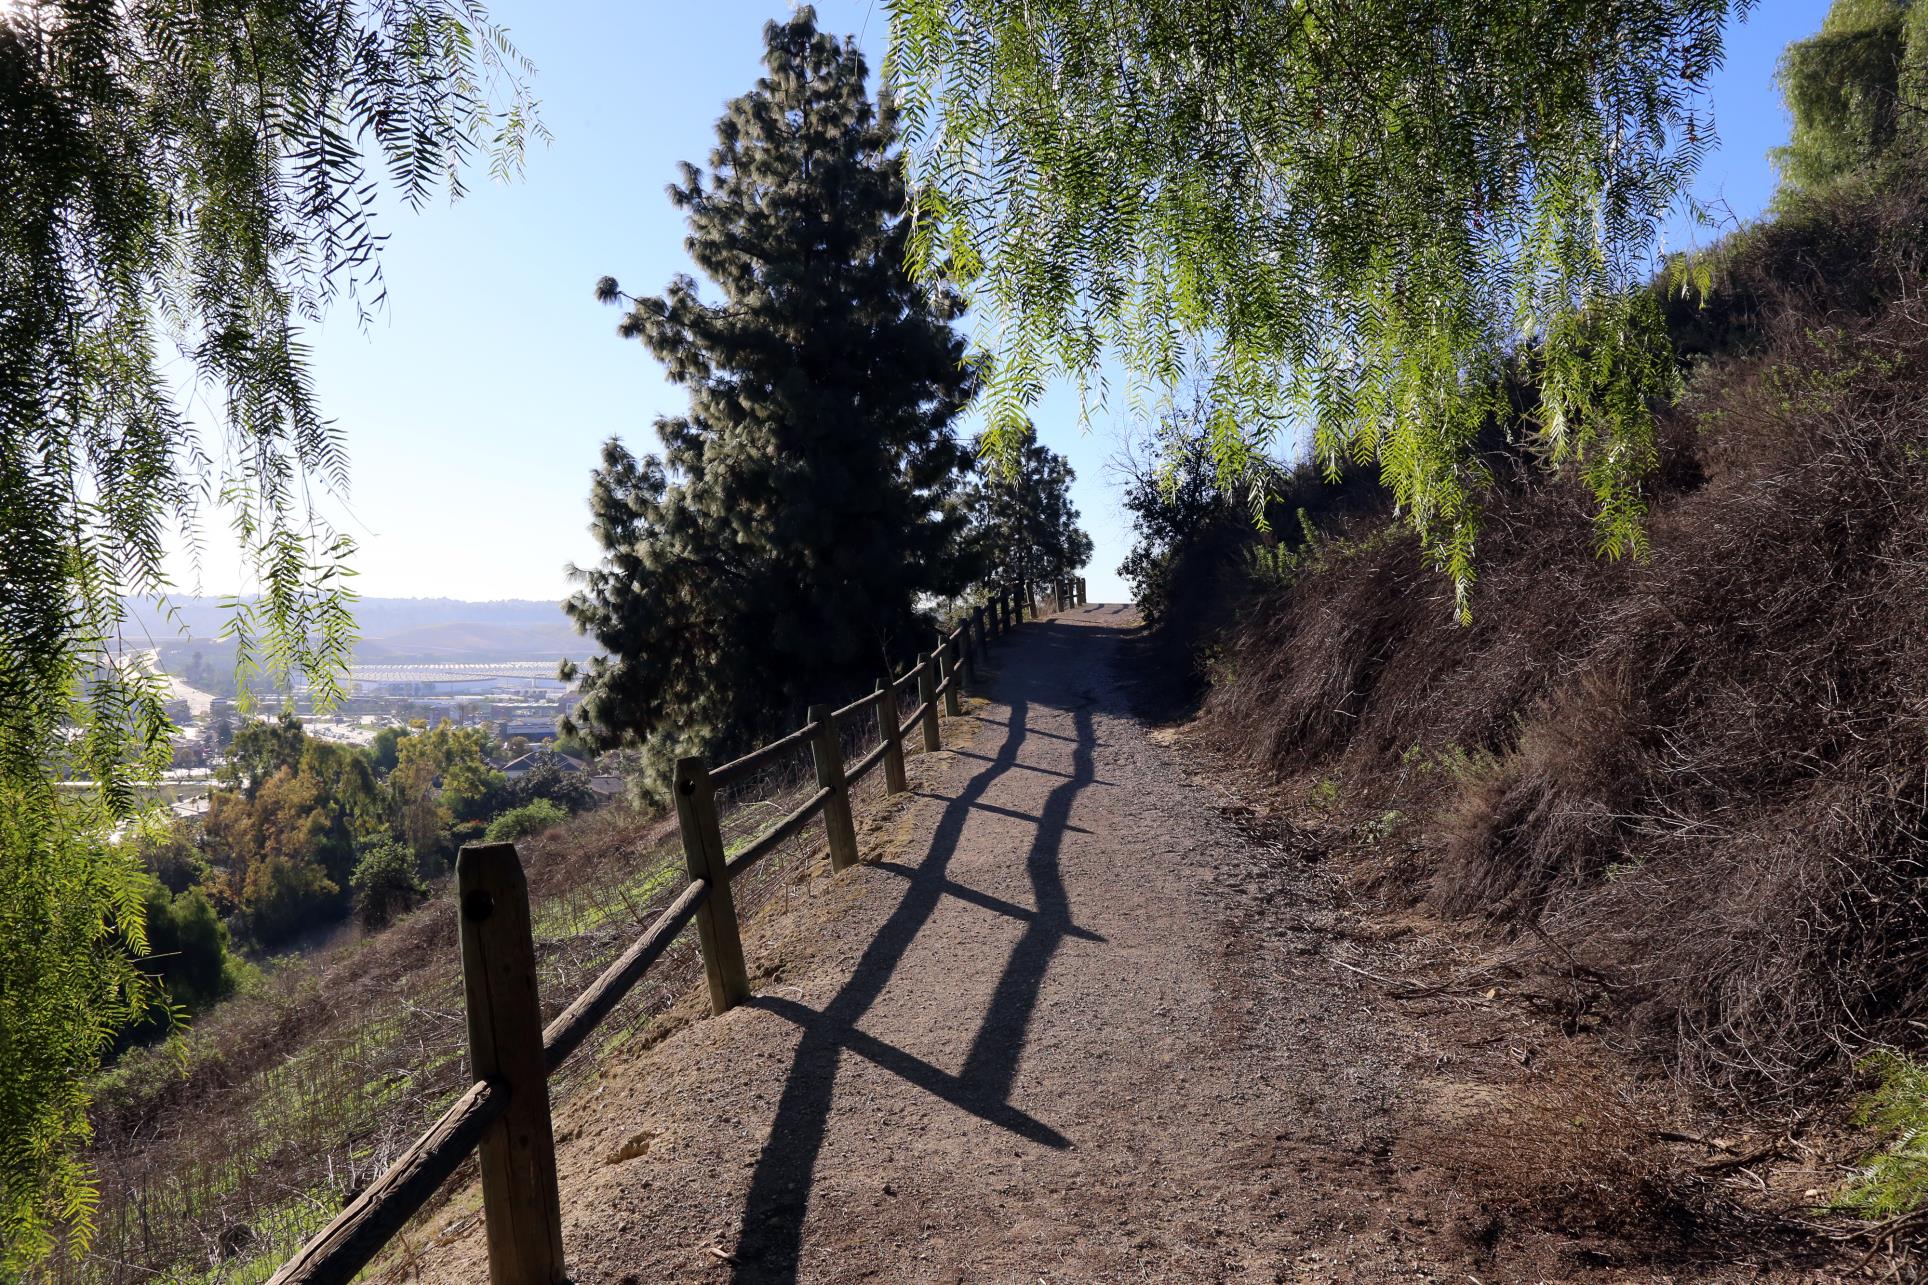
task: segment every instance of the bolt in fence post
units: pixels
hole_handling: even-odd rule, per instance
[[[819,788],[831,791],[822,808],[825,828],[833,870],[842,870],[858,862],[858,849],[843,762],[841,743],[832,706],[821,704],[810,707],[807,718],[818,727],[812,739],[813,756]]]
[[[956,640],[940,637],[938,648],[933,654],[939,658],[938,674],[944,685],[944,712],[946,717],[959,717],[962,713],[959,689],[960,681],[956,656]]]
[[[881,735],[885,745],[884,762],[886,794],[898,794],[908,790],[901,734],[901,720],[894,681],[887,677],[878,681],[878,690],[881,694],[878,704],[878,714]]]
[[[472,1075],[502,1082],[508,1089],[508,1106],[483,1134],[479,1148],[490,1278],[494,1285],[561,1285],[565,1280],[559,1201],[527,883],[513,843],[464,845],[457,858],[459,930]]]
[[[941,748],[936,694],[939,651],[933,651],[922,663],[918,672],[918,685],[920,701],[923,707],[922,724],[924,747],[927,752],[935,751]]]
[[[676,765],[674,795],[687,872],[692,879],[705,879],[710,889],[695,917],[713,1015],[720,1015],[751,996],[711,778],[702,757],[681,758]]]

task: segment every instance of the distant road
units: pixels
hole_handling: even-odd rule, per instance
[[[555,680],[558,662],[552,659],[457,663],[357,664],[350,667],[349,678],[355,682],[426,682],[506,678]]]
[[[167,686],[169,699],[186,701],[193,719],[205,718],[210,712],[215,696],[190,685],[183,679],[164,670],[159,655],[159,648],[147,648],[139,653],[141,663],[151,672],[159,676]]]

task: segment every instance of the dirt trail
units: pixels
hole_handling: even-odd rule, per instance
[[[999,672],[942,754],[923,756],[911,803],[896,818],[899,854],[811,884],[817,890],[751,945],[757,999],[720,1019],[694,1022],[645,1053],[611,1063],[597,1088],[573,1096],[558,1121],[568,1258],[577,1284],[674,1280],[1018,1282],[1673,1279],[1656,1272],[1590,1267],[1568,1242],[1506,1230],[1430,1156],[1426,1123],[1478,1099],[1483,1070],[1334,958],[1371,971],[1399,966],[1350,921],[1316,857],[1241,830],[1130,708],[1129,609],[1095,606],[1024,628],[994,649]],[[459,1199],[417,1265],[427,1279],[485,1280],[479,1230]],[[1476,1042],[1506,1065],[1508,1040],[1488,1029]],[[1726,1279],[1710,1269],[1677,1279]]]

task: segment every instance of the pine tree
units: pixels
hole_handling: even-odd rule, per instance
[[[1088,562],[1094,549],[1091,537],[1078,526],[1080,515],[1071,499],[1070,486],[1076,476],[1065,457],[1042,446],[1031,429],[1012,465],[992,453],[981,454],[961,501],[970,525],[967,542],[980,582],[999,587],[1017,580],[1048,582],[1073,574]]]
[[[720,303],[704,302],[693,279],[677,277],[661,297],[631,298],[605,277],[597,297],[629,306],[618,333],[641,340],[689,395],[689,413],[657,420],[663,455],[638,457],[612,438],[592,483],[592,529],[606,553],[597,567],[573,571],[580,585],[566,609],[607,654],[589,661],[572,727],[601,745],[641,744],[656,780],[677,754],[738,750],[797,720],[805,705],[867,689],[878,674],[930,644],[932,629],[919,601],[958,590],[960,516],[946,503],[969,459],[950,423],[973,389],[960,338],[949,327],[956,296],[919,290],[905,270],[906,202],[891,103],[867,97],[864,63],[853,42],[820,34],[809,9],[765,28],[767,73],[720,118],[708,176],[688,164],[669,195],[688,215],[690,257],[723,292]]]

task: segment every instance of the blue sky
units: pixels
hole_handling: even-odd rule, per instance
[[[607,272],[634,293],[654,293],[687,265],[683,223],[663,193],[681,159],[704,164],[721,104],[748,88],[757,74],[762,21],[790,12],[782,1],[713,0],[700,4],[551,4],[494,0],[493,11],[540,67],[537,88],[555,145],[531,153],[527,178],[510,186],[477,185],[462,203],[386,218],[388,307],[365,332],[344,312],[316,334],[316,368],[325,409],[343,427],[353,465],[353,487],[340,522],[360,543],[358,589],[371,597],[558,598],[568,590],[563,565],[597,556],[585,526],[587,483],[602,439],[618,433],[637,450],[655,449],[652,419],[684,404],[640,344],[615,337],[616,312],[593,301],[592,283]],[[1711,87],[1723,146],[1703,170],[1697,193],[1723,199],[1741,219],[1756,215],[1773,191],[1767,150],[1785,140],[1788,123],[1771,79],[1781,48],[1818,28],[1827,0],[1768,0],[1730,34],[1728,62]],[[1050,393],[1036,415],[1043,441],[1070,457],[1077,472],[1076,499],[1098,547],[1087,574],[1093,602],[1127,598],[1115,571],[1132,541],[1107,464],[1118,452],[1124,410],[1082,432],[1068,388]],[[875,71],[887,38],[885,7],[870,0],[819,0],[819,25],[836,33],[860,32]],[[240,582],[238,559],[212,538],[198,588],[223,593]],[[197,588],[184,570],[177,588]]]

